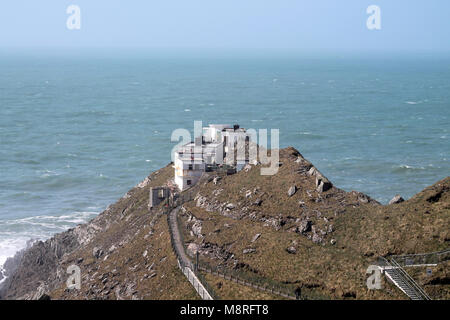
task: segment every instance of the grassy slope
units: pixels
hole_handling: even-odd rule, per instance
[[[235,175],[225,177],[215,185],[211,182],[198,187],[199,192],[211,202],[224,203],[232,202],[237,208],[222,212],[209,212],[192,202],[185,206],[191,214],[202,221],[202,238],[191,237],[186,231],[186,242],[194,241],[207,247],[216,246],[230,254],[242,265],[267,278],[309,288],[325,298],[338,298],[355,297],[359,299],[403,299],[403,294],[385,283],[386,290],[373,292],[366,289],[366,270],[376,257],[385,255],[436,251],[448,247],[449,236],[448,231],[450,207],[449,178],[443,180],[402,204],[383,206],[373,201],[361,201],[362,195],[356,192],[345,192],[334,187],[321,195],[315,191],[315,178],[304,174],[311,164],[305,160],[299,163],[295,162],[298,155],[296,150],[289,148],[280,153],[282,165],[276,176],[261,176],[258,167],[254,167],[248,172],[242,171]],[[334,231],[326,235],[322,243],[314,243],[304,235],[292,231],[297,224],[294,219],[304,219],[308,216],[318,230],[325,230],[332,224]],[[274,218],[282,223],[279,229],[264,225],[259,219]],[[288,198],[287,191],[294,183],[299,190],[294,196]],[[297,250],[296,254],[289,254],[285,249],[293,245]],[[245,248],[257,249],[254,254],[243,254]],[[261,206],[251,205],[257,197],[263,200]],[[262,233],[261,237],[252,244],[251,240],[256,233]],[[228,263],[217,259],[209,259],[211,263]],[[426,201],[440,194],[438,201]],[[248,190],[254,192],[248,199],[245,195]],[[337,242],[333,246],[330,242],[331,238]],[[222,188],[220,195],[215,192]],[[306,203],[301,207],[299,201]],[[204,254],[205,259],[212,256]]]
[[[229,211],[214,210],[210,212],[197,206],[195,200],[185,205],[189,212],[202,222],[203,239],[192,236],[186,228],[185,242],[195,242],[207,247],[219,248],[229,259],[219,259],[210,252],[201,256],[212,263],[222,263],[231,268],[237,263],[245,269],[295,288],[302,285],[303,291],[315,298],[404,299],[404,295],[390,284],[384,283],[385,291],[367,291],[365,284],[367,267],[380,255],[436,251],[448,247],[449,203],[449,177],[443,180],[402,204],[383,206],[357,192],[345,192],[334,187],[321,195],[315,189],[315,178],[305,174],[311,165],[306,159],[296,163],[298,152],[289,147],[281,151],[281,168],[276,176],[260,176],[259,166],[224,178],[215,185],[212,181],[195,186],[195,190],[212,202],[235,204],[236,208]],[[156,217],[147,210],[149,187],[162,185],[173,176],[173,169],[168,166],[150,175],[151,181],[142,188],[136,187],[98,218],[109,221],[88,245],[66,257],[62,269],[75,262],[82,268],[82,291],[65,291],[63,284],[51,293],[52,298],[69,299],[102,298],[115,299],[198,299],[196,293],[178,269],[170,244],[166,216]],[[223,298],[265,299],[269,296],[213,276],[206,276]],[[312,243],[310,231],[304,235],[294,232],[295,227],[306,218],[310,219],[317,231],[326,230],[332,225],[333,231],[323,236],[323,243]],[[92,253],[94,246],[102,248],[106,253],[99,259],[94,258]],[[299,190],[289,198],[287,191],[294,183]],[[296,254],[290,254],[285,249],[290,246],[296,247]],[[257,249],[253,254],[244,254],[243,249]],[[260,207],[252,204],[257,198],[262,200]],[[250,242],[256,233],[262,233],[258,240]],[[437,286],[428,285],[427,290],[436,291]],[[440,288],[440,297],[449,297]],[[187,228],[193,226],[183,216]],[[249,189],[252,193],[250,197],[244,196]],[[117,248],[108,253],[112,245]],[[216,287],[222,281],[221,290]],[[331,239],[337,241],[333,246]],[[214,193],[221,189],[221,194]]]
[[[122,198],[103,214],[120,217],[105,230],[99,233],[90,244],[67,257],[63,263],[63,270],[74,263],[80,266],[82,275],[82,290],[66,291],[64,283],[50,295],[54,299],[182,299],[199,299],[195,291],[178,268],[175,256],[171,247],[166,215],[158,216],[154,213],[150,214],[147,209],[149,187],[163,185],[173,174],[172,166],[168,166],[150,175],[151,180],[145,187],[132,189],[127,197]],[[106,253],[97,260],[93,255],[93,247],[100,247]],[[117,247],[110,254],[108,250],[113,246]],[[82,262],[78,263],[81,257]],[[152,228],[152,219],[154,224]]]
[[[215,292],[222,300],[240,300],[244,299],[247,300],[275,300],[280,299],[280,297],[269,293],[263,292],[247,286],[242,285],[215,275],[204,273],[204,276],[207,282],[211,285]]]

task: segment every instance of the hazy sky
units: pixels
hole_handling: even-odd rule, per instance
[[[280,49],[294,49],[302,51],[409,51],[450,52],[450,0],[444,0],[278,0],[37,0],[2,0],[0,6],[0,48],[23,47],[92,47],[208,48],[250,49],[255,48]],[[367,15],[366,8],[373,3],[381,8],[381,30],[369,31],[366,26]],[[66,10],[73,3],[81,8],[81,30],[68,30],[66,26],[67,15]]]

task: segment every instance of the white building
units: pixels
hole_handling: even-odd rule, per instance
[[[208,167],[225,164],[234,166],[238,172],[248,161],[240,156],[235,156],[235,152],[227,155],[228,152],[234,151],[238,141],[245,142],[247,138],[246,130],[236,125],[232,126],[225,124],[212,124],[203,128],[201,137],[196,137],[194,142],[187,143],[179,148],[175,153],[174,162],[175,176],[174,180],[180,190],[182,191],[196,184]]]

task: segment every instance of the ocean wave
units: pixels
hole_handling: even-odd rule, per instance
[[[0,220],[0,269],[8,257],[14,256],[16,252],[26,247],[27,243],[30,239],[41,240],[45,240],[53,236],[54,234],[65,231],[79,224],[86,223],[97,215],[98,215],[98,212],[88,211],[83,212],[74,212],[73,214],[53,215],[45,215],[6,220]]]
[[[405,103],[411,105],[415,105],[423,103],[423,101],[405,101]]]
[[[424,167],[417,167],[404,164],[400,164],[402,165],[394,166],[393,168],[393,172],[395,173],[399,173],[410,172],[426,170],[426,168]]]
[[[326,137],[322,135],[316,134],[313,133],[308,131],[303,131],[305,132],[298,132],[295,134],[303,136],[304,138],[311,139],[322,139],[326,138]]]

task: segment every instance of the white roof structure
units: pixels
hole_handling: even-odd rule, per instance
[[[195,184],[200,178],[203,173],[206,169],[206,165],[212,165],[223,164],[226,152],[228,151],[229,146],[234,144],[246,136],[246,130],[237,125],[219,124],[212,124],[203,128],[201,137],[196,137],[195,142],[191,142],[181,146],[175,153],[174,167],[175,169],[175,182],[180,190],[184,190]],[[240,164],[238,167],[241,168]]]

